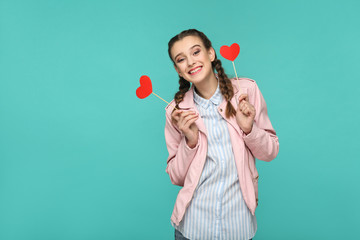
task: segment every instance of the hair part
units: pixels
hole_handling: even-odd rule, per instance
[[[220,90],[227,102],[225,113],[226,117],[229,118],[236,115],[236,111],[231,102],[232,97],[234,96],[234,92],[233,87],[231,81],[226,74],[222,66],[221,61],[217,57],[215,51],[215,58],[212,63],[212,67],[213,71],[218,73],[219,85]],[[192,36],[199,37],[207,50],[211,50],[209,49],[213,47],[211,42],[204,33],[199,31],[195,29],[189,29],[183,31],[172,38],[170,40],[168,44],[168,53],[170,58],[174,65],[176,65],[171,55],[171,50],[174,44],[179,41],[188,36]],[[190,89],[190,82],[185,79],[179,75],[179,91],[175,94],[174,99],[176,104],[176,108],[180,109],[179,108],[178,104],[183,101],[184,94]]]

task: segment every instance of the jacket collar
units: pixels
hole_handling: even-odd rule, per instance
[[[186,92],[183,98],[183,101],[179,103],[179,107],[182,108],[186,109],[193,108],[195,109],[194,98],[194,84],[192,84],[190,89]],[[238,87],[236,84],[233,84],[234,96],[237,95],[238,91],[239,93]],[[232,103],[234,107],[237,106],[236,100],[238,97],[238,95],[234,102],[234,97],[231,100]],[[226,107],[226,100],[224,97],[220,105],[222,108],[224,104]]]
[[[199,113],[195,105],[194,100],[194,85],[192,84],[191,88],[186,92],[183,98],[183,101],[179,103],[179,107],[183,109],[188,110],[192,109],[198,113]],[[242,134],[240,128],[237,123],[235,117],[227,118],[226,119],[225,112],[227,102],[224,96],[222,101],[218,107],[218,109],[222,109],[224,110],[219,112],[223,117],[240,135]],[[234,95],[231,100],[231,102],[236,111],[237,108],[237,100],[239,97],[237,95],[239,91],[237,86],[233,83]],[[201,131],[207,135],[207,131],[204,123],[201,117],[194,121],[197,125],[200,131]]]

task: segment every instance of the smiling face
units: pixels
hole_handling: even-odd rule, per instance
[[[179,75],[186,80],[195,84],[201,82],[205,79],[207,79],[214,74],[211,63],[215,58],[215,53],[214,48],[206,49],[202,41],[199,37],[193,36],[188,36],[176,42],[175,42],[171,50],[171,57],[174,62],[174,66]]]

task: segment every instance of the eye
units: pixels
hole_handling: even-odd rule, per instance
[[[184,59],[182,58],[180,59],[178,59],[177,62],[178,63],[182,62]]]
[[[196,50],[194,53],[194,55],[198,55],[200,52],[200,50]]]

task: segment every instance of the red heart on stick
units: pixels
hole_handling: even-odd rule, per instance
[[[141,99],[148,97],[152,92],[152,85],[151,80],[148,76],[144,75],[140,77],[140,87],[137,88],[136,93],[137,97]]]
[[[240,46],[236,43],[234,43],[229,47],[225,45],[221,46],[220,50],[220,54],[226,59],[232,61],[234,61],[237,57],[240,51]]]

